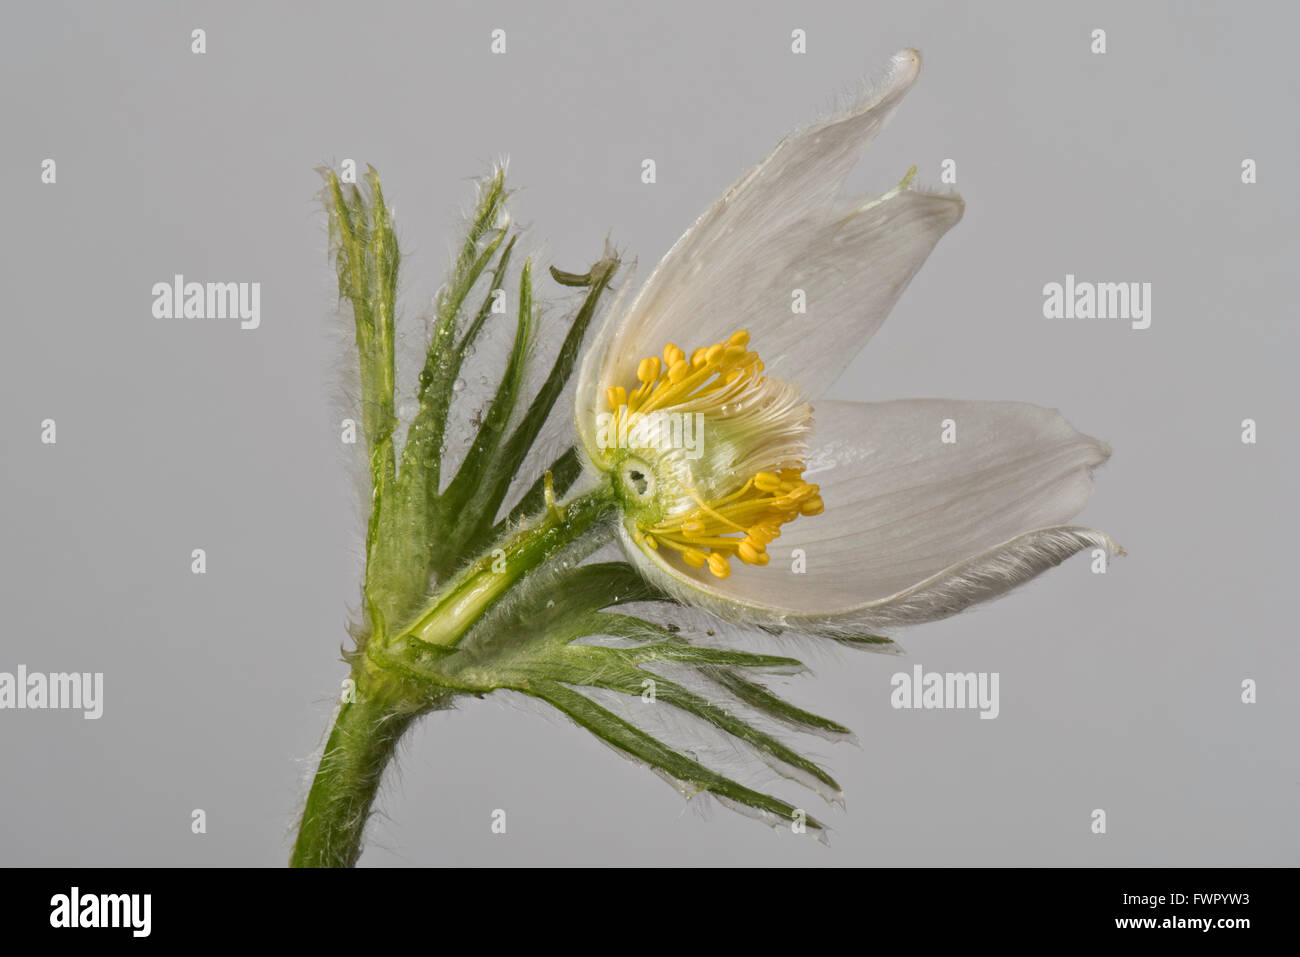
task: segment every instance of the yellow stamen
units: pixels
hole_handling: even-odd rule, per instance
[[[730,573],[730,567],[726,559],[716,551],[708,557],[708,566],[711,573],[720,579],[724,579],[728,577]]]
[[[709,558],[706,553],[698,549],[691,548],[682,550],[683,559],[688,565],[698,568],[703,566]]]
[[[747,477],[730,491],[707,500],[690,486],[682,490],[694,500],[696,506],[635,529],[637,538],[653,551],[664,545],[677,552],[688,567],[707,568],[715,577],[726,578],[730,573],[730,558],[761,568],[771,562],[766,547],[781,534],[781,526],[802,516],[819,515],[825,508],[817,486],[803,480],[803,463],[785,461]],[[660,408],[690,407],[692,403],[718,407],[762,381],[764,365],[757,353],[749,350],[750,334],[742,328],[723,341],[687,352],[672,342],[665,344],[661,356],[644,357],[636,367],[638,386],[630,395],[621,385],[608,388],[606,398],[616,415],[648,414]]]

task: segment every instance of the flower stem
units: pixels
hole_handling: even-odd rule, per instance
[[[608,484],[560,505],[553,500],[548,479],[546,513],[475,561],[437,592],[415,624],[391,640],[371,637],[354,664],[355,699],[342,702],[305,805],[290,864],[295,867],[353,867],[361,855],[363,832],[386,767],[393,756],[399,739],[416,718],[437,706],[457,690],[456,682],[415,666],[424,649],[434,647],[449,653],[475,622],[510,589],[579,538],[587,536],[615,504]]]
[[[354,867],[361,853],[363,832],[384,771],[401,736],[421,712],[401,706],[391,695],[375,694],[368,688],[358,688],[357,699],[342,703],[325,748],[306,803],[290,862],[291,867]]]
[[[407,640],[413,638],[426,644],[447,647],[456,645],[475,621],[521,579],[586,533],[616,506],[611,485],[603,485],[560,506],[551,501],[544,516],[533,524],[524,527],[514,538],[472,563],[436,594],[429,606],[406,631],[392,642],[388,652],[400,655]]]

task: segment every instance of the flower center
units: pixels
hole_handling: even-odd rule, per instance
[[[626,498],[643,505],[653,503],[656,494],[655,471],[650,464],[635,456],[629,456],[621,462],[618,472],[619,482]]]
[[[769,564],[768,544],[779,536],[782,525],[799,517],[818,515],[824,508],[818,487],[803,480],[806,434],[811,429],[812,411],[788,382],[762,376],[764,366],[757,353],[749,349],[749,333],[741,329],[725,341],[687,353],[671,342],[664,347],[662,357],[644,357],[637,367],[638,386],[630,393],[623,386],[611,386],[605,393],[611,412],[605,435],[627,436],[637,455],[620,454],[615,461],[616,475],[630,509],[636,542],[654,550],[667,546],[691,567],[705,567],[717,578],[727,578],[732,557],[757,567]]]

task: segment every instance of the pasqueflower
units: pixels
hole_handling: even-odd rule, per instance
[[[591,343],[587,333],[620,263],[609,251],[583,275],[551,269],[554,280],[586,291],[563,336],[554,336],[534,302],[531,261],[519,269],[514,334],[493,395],[467,410],[460,376],[486,330],[500,327],[515,240],[502,168],[483,182],[461,247],[436,301],[431,333],[409,416],[395,400],[399,246],[375,171],[362,189],[328,173],[326,195],[341,298],[350,302],[356,327],[361,422],[370,479],[361,610],[340,703],[305,805],[292,860],[300,866],[353,865],[380,780],[402,734],[421,715],[504,690],[542,701],[692,796],[704,793],[774,823],[824,834],[823,824],[732,767],[741,752],[834,802],[842,796],[834,778],[783,738],[784,730],[844,739],[850,729],[780,699],[760,676],[801,669],[788,639],[776,655],[728,643],[683,604],[787,638],[800,632],[885,651],[893,644],[876,631],[942,617],[998,595],[1087,546],[1118,551],[1105,533],[1066,524],[1084,505],[1107,447],[1072,428],[1057,412],[1021,403],[930,400],[860,403],[823,400],[822,393],[873,334],[939,239],[962,215],[961,199],[913,189],[912,174],[881,196],[849,199],[840,188],[861,150],[883,127],[918,74],[919,57],[910,50],[895,58],[885,82],[857,107],[793,135],[723,195],[679,240],[630,301],[616,303]],[[548,467],[531,467],[554,441],[543,432],[578,365],[576,428]],[[629,561],[600,561],[592,554],[616,537]],[[470,438],[461,458],[443,455],[458,424]],[[539,350],[554,355],[549,372],[528,376]],[[723,739],[722,753],[703,754],[709,735]]]
[[[961,198],[911,189],[911,177],[879,197],[842,197],[841,186],[864,146],[883,128],[919,74],[919,55],[910,49],[895,57],[885,82],[857,108],[793,134],[721,196],[674,245],[626,309],[613,313],[585,361],[576,396],[576,423],[591,470],[612,476],[624,509],[619,529],[629,558],[646,578],[675,598],[732,620],[815,633],[847,634],[938,619],[1000,594],[1088,546],[1116,553],[1118,546],[1101,531],[1065,524],[1085,506],[1091,492],[1090,472],[1110,454],[1104,443],[1075,431],[1058,412],[1022,403],[922,399],[860,404],[819,398],[873,334],[940,238],[963,215]],[[809,303],[807,315],[791,313],[795,290]]]

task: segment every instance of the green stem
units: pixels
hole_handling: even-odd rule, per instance
[[[612,486],[604,485],[561,506],[551,506],[542,518],[473,563],[441,589],[415,622],[393,644],[388,652],[401,655],[408,637],[426,644],[447,647],[454,646],[480,616],[523,577],[581,536],[616,506]]]
[[[420,672],[408,665],[431,644],[450,649],[497,600],[524,577],[591,529],[615,504],[610,486],[604,485],[563,505],[551,505],[544,515],[471,565],[439,591],[417,622],[394,642],[368,645],[353,674],[357,700],[341,704],[308,796],[290,862],[293,867],[352,867],[361,855],[363,833],[385,769],[394,754],[399,739],[416,718],[453,693],[454,686],[416,677]]]
[[[323,753],[305,807],[289,865],[293,867],[354,867],[361,853],[363,832],[384,771],[395,751],[398,740],[421,712],[403,707],[390,695],[376,694],[359,688],[356,702],[343,702]]]

